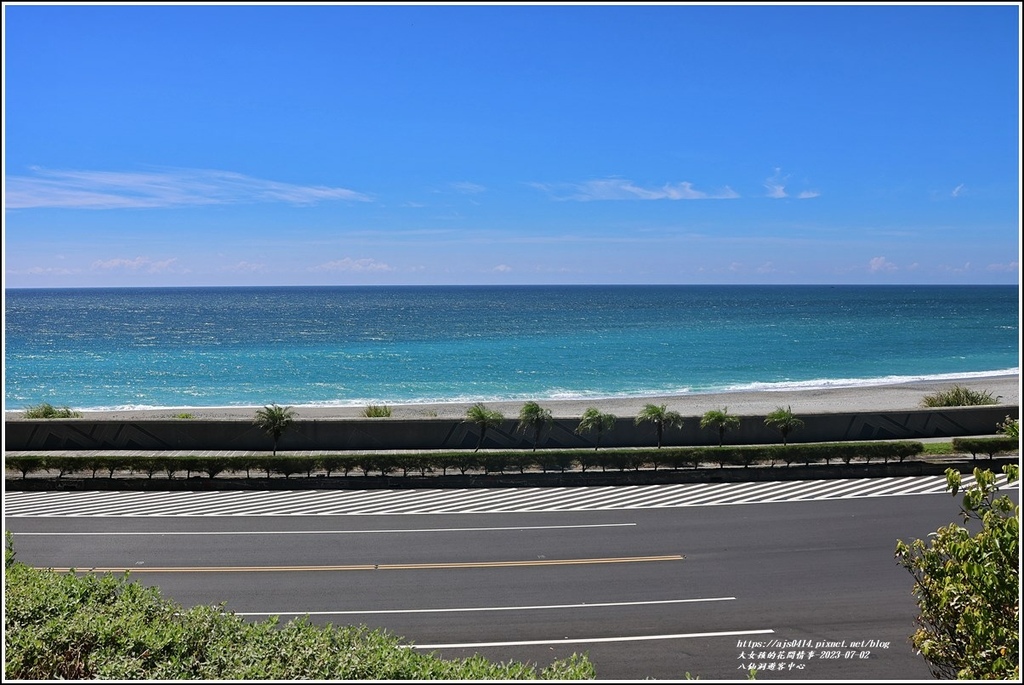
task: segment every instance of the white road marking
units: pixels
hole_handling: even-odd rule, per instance
[[[716,632],[613,637],[597,638],[568,638],[549,640],[461,643],[424,645],[416,644],[405,646],[414,649],[450,649],[517,646],[597,643],[662,640],[700,638],[763,634],[770,634],[776,632],[770,628],[759,630],[730,631]]]
[[[590,608],[653,605],[712,602],[736,600],[736,597],[716,597],[712,598],[701,598],[621,602],[606,602],[553,605],[474,607],[411,609],[329,611],[241,612],[230,612],[237,616],[322,616],[345,615],[384,614],[454,613],[467,612],[528,611],[557,609],[555,610]]]

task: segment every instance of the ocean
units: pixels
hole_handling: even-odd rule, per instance
[[[620,286],[238,287],[71,289],[5,289],[5,410],[18,410],[44,402],[84,410],[283,405],[312,406],[628,397],[705,392],[836,387],[1019,372],[1019,290],[1014,286]]]

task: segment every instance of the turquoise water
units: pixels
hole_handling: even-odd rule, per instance
[[[308,287],[117,289],[9,289],[5,291],[5,405],[12,410],[44,402],[82,409],[286,405],[335,405],[601,397],[870,384],[887,381],[1017,372],[1019,367],[1019,295],[1017,286],[470,286],[464,287]]]

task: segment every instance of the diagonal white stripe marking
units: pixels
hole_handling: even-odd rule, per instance
[[[577,524],[533,526],[442,528],[392,529],[338,530],[287,530],[265,531],[242,530],[238,531],[110,531],[56,532],[52,531],[42,532],[29,532],[11,533],[17,537],[40,536],[98,536],[102,537],[111,536],[205,536],[226,535],[230,536],[257,535],[339,535],[420,533],[487,532],[572,529],[625,527],[635,527],[637,523],[610,523],[606,524]]]
[[[4,493],[4,512],[6,517],[165,517],[378,515],[626,510],[632,509],[732,505],[757,503],[811,501],[909,495],[947,494],[945,476],[925,476],[817,481],[772,481],[753,483],[721,483],[545,488],[496,488],[449,490],[325,490],[261,491],[147,492]],[[1004,475],[996,480],[1001,489],[1019,489],[1018,482],[1007,486]],[[962,490],[974,483],[973,475],[963,474]]]

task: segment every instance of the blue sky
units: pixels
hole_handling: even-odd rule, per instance
[[[239,285],[661,283],[1020,283],[1020,6],[1016,3],[984,5],[317,5],[6,5],[4,9],[4,280],[9,287]]]

